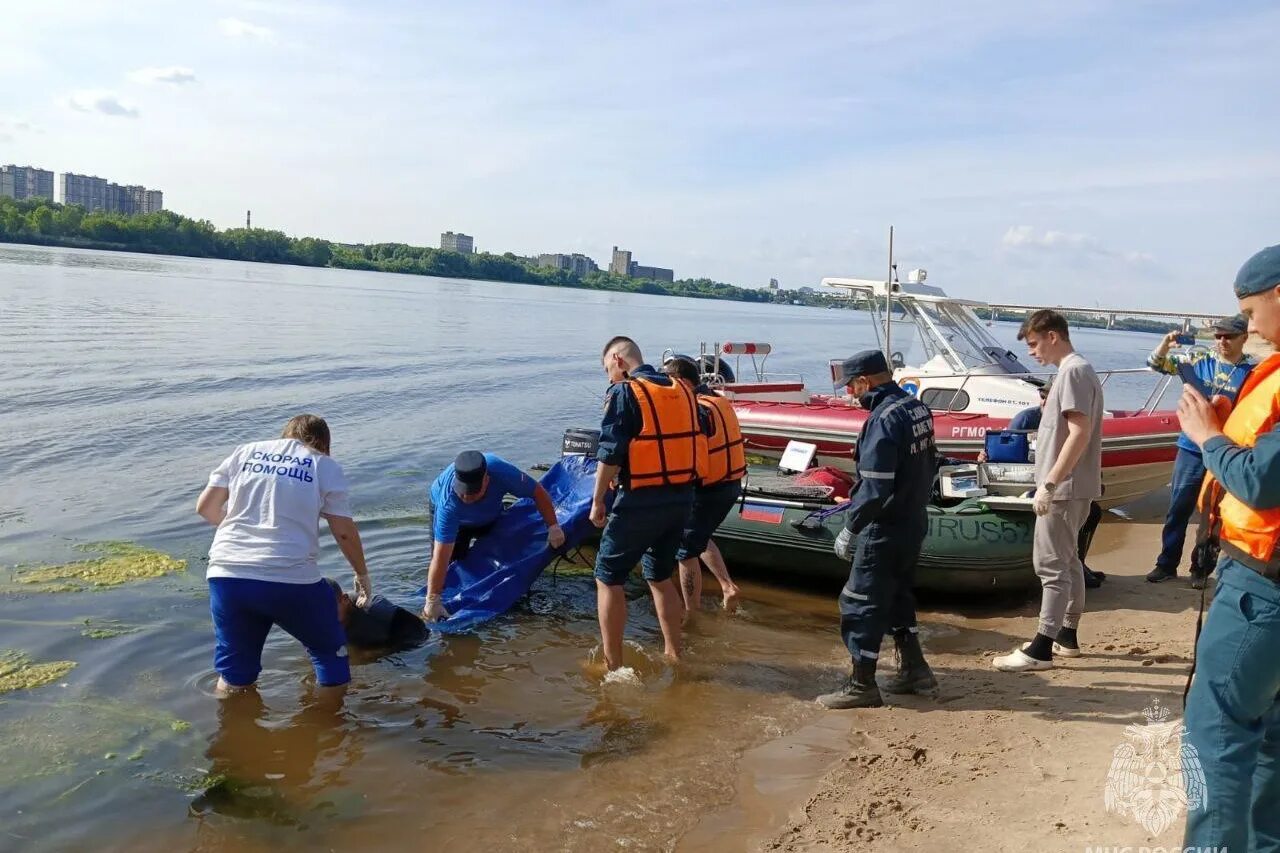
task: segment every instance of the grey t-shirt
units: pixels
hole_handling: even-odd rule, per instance
[[[1103,409],[1103,394],[1101,384],[1094,370],[1087,360],[1077,353],[1072,353],[1061,362],[1044,406],[1036,441],[1036,484],[1043,485],[1067,438],[1066,412],[1082,412],[1087,418],[1090,426],[1089,443],[1073,470],[1056,486],[1054,500],[1079,499],[1095,499],[1101,496],[1101,449]]]

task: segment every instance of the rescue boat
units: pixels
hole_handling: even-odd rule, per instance
[[[750,466],[742,498],[713,535],[730,567],[749,567],[763,573],[784,570],[788,575],[843,582],[849,575],[849,561],[836,556],[832,547],[846,520],[834,498],[799,486],[792,487],[769,466]],[[939,592],[982,592],[1023,590],[1039,583],[1032,564],[1033,512],[1010,499],[1011,506],[999,506],[992,498],[969,498],[958,502],[937,500],[928,507],[929,524],[915,576],[915,588]]]
[[[977,312],[1002,308],[1025,310],[1033,306],[1003,306],[951,297],[939,288],[924,284],[925,270],[913,270],[906,283],[842,278],[823,278],[823,285],[841,290],[852,302],[865,304],[872,311],[877,342],[891,364],[895,380],[933,409],[937,445],[942,455],[975,460],[988,431],[1004,429],[1017,411],[1039,404],[1039,390],[1053,375],[1052,371],[1032,371],[990,334]],[[833,390],[811,391],[800,376],[768,373],[764,365],[773,348],[767,343],[732,343],[703,344],[700,356],[708,381],[732,399],[750,452],[778,458],[791,440],[815,444],[818,463],[852,471],[857,436],[868,414],[838,388],[839,360],[828,362]],[[1103,507],[1125,504],[1164,487],[1170,479],[1180,429],[1175,410],[1158,408],[1173,379],[1144,368],[1097,371],[1108,399],[1113,396],[1109,388],[1121,387],[1132,398],[1135,386],[1155,385],[1140,406],[1106,409],[1102,429]],[[1061,309],[1070,312],[1173,317],[1183,317],[1184,327],[1202,314],[1104,309]],[[908,365],[902,351],[922,354],[916,365]]]

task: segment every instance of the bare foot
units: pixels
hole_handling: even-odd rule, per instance
[[[679,665],[681,661],[680,654],[677,652],[673,652],[669,649],[664,651],[664,658],[670,666],[674,666]]]
[[[724,610],[731,613],[736,611],[739,605],[740,589],[735,585],[724,592],[722,604]]]
[[[219,698],[224,698],[235,695],[246,693],[256,689],[256,683],[252,683],[247,685],[232,685],[227,683],[220,675],[214,689],[215,696]]]

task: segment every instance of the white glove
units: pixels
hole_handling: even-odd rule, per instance
[[[357,574],[354,581],[355,597],[355,604],[362,608],[367,607],[373,596],[371,581],[367,573],[362,576]]]
[[[426,599],[422,614],[424,621],[431,623],[449,619],[450,615],[443,605],[441,594],[428,594]]]
[[[1034,511],[1037,516],[1044,516],[1050,511],[1053,496],[1053,492],[1042,487],[1038,489],[1035,496],[1033,505]]]
[[[550,548],[557,549],[563,546],[565,541],[565,534],[559,524],[553,524],[548,529],[547,543]]]
[[[852,560],[853,552],[852,544],[853,536],[847,527],[843,527],[841,530],[834,543],[834,551],[838,557],[844,560]]]

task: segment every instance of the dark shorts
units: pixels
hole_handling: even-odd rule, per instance
[[[451,560],[460,560],[466,557],[471,547],[477,539],[491,532],[498,519],[496,519],[485,525],[473,527],[461,526],[457,529]],[[435,516],[435,508],[432,502],[428,500],[428,527],[434,532]]]
[[[339,620],[336,599],[332,588],[324,579],[312,584],[295,584],[236,578],[210,578],[209,582],[211,610],[216,638],[215,669],[227,684],[238,687],[254,684],[261,670],[261,653],[272,625],[277,625],[303,644],[310,655],[320,685],[333,686],[349,682],[350,674],[345,635]]]
[[[636,563],[641,562],[644,579],[654,583],[668,580],[673,574],[676,564],[676,552],[679,547],[690,510],[690,504],[687,500],[654,506],[624,507],[610,514],[602,535],[597,555],[594,574],[596,579],[607,585],[623,585]]]
[[[741,495],[741,481],[731,481],[706,488],[700,488],[695,492],[694,503],[682,535],[681,544],[677,552],[677,559],[681,560],[698,557],[707,549],[711,536],[727,516]]]

